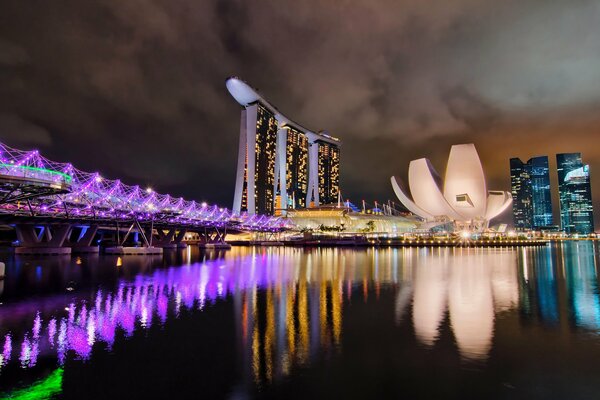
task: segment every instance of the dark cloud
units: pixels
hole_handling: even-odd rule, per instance
[[[15,146],[38,146],[48,156],[133,183],[150,184],[166,192],[229,205],[232,201],[240,108],[225,90],[224,79],[235,74],[250,82],[286,114],[314,130],[324,129],[342,138],[342,187],[345,197],[382,200],[392,197],[388,179],[391,174],[404,175],[410,159],[428,156],[441,174],[451,143],[476,142],[494,189],[508,189],[508,158],[581,150],[594,175],[595,198],[600,200],[600,175],[594,172],[600,156],[595,140],[600,129],[600,14],[597,1],[491,1],[470,0],[282,1],[208,0],[204,1],[132,0],[27,2],[6,0],[0,6],[0,88],[1,140]]]
[[[0,40],[0,66],[16,66],[24,64],[28,62],[29,58],[26,51],[22,48],[10,42]]]
[[[0,136],[3,141],[13,144],[15,146],[41,146],[48,146],[52,144],[52,139],[49,132],[44,128],[24,119],[17,115],[0,113]]]
[[[483,99],[469,92],[463,87],[455,87],[442,93],[442,99],[447,106],[449,112],[456,120],[464,122],[470,130],[480,133],[483,133],[489,129],[495,121],[499,118],[498,111]]]

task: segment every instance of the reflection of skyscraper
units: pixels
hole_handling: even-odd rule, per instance
[[[596,260],[595,256],[596,250],[593,242],[583,241],[581,242],[571,242],[567,244],[562,244],[564,267],[566,271],[566,280],[570,307],[573,319],[577,326],[596,330],[600,330],[600,297],[598,294],[598,281]]]
[[[511,174],[511,184],[513,200],[513,211],[515,227],[520,230],[539,229],[553,225],[549,171],[547,155],[529,159],[526,164],[517,158],[510,159]]]
[[[236,78],[229,78],[226,83],[228,89],[234,98],[245,108],[242,110],[236,184],[233,209],[236,213],[246,212],[253,214],[274,214],[278,209],[297,208],[304,208],[310,203],[316,205],[336,201],[339,190],[339,140],[324,133],[314,133],[288,119],[244,82]]]
[[[568,153],[564,154],[557,154],[557,166],[559,189],[561,228],[565,233],[572,234],[588,234],[594,232],[593,212],[589,171],[589,165],[583,165],[580,153]]]

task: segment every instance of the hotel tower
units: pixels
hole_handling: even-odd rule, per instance
[[[282,114],[246,83],[238,78],[233,77],[226,80],[226,87],[237,102],[243,106],[241,113],[239,149],[233,211],[237,213],[268,215],[278,214],[287,210],[337,202],[339,193],[340,155],[340,140],[322,132],[315,133],[299,125]]]

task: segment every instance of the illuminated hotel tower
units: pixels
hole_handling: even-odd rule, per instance
[[[240,135],[236,183],[233,208],[234,213],[242,213],[272,215],[289,208],[304,208],[308,206],[331,203],[337,201],[339,191],[340,155],[340,140],[322,132],[314,133],[290,120],[269,103],[247,84],[238,78],[232,77],[226,81],[227,88],[236,101],[244,107],[241,113]]]

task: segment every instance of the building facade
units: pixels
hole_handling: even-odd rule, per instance
[[[339,146],[321,140],[317,140],[314,146],[316,146],[318,153],[318,191],[320,203],[325,204],[333,203],[338,201],[339,191],[339,165],[340,153]]]
[[[513,213],[515,228],[518,230],[538,230],[552,227],[553,219],[548,158],[545,156],[530,158],[525,164],[519,158],[512,158],[510,161],[511,177],[511,188],[513,200]]]
[[[244,213],[266,215],[284,213],[288,210],[330,203],[336,201],[339,193],[340,155],[340,140],[322,132],[315,133],[297,124],[282,114],[246,83],[237,78],[229,78],[226,82],[227,88],[236,101],[242,106],[236,182],[233,211],[239,214]]]
[[[583,165],[580,153],[564,153],[562,154],[557,154],[557,167],[559,191],[561,229],[568,234],[575,234],[586,235],[594,232],[594,224],[589,165]]]

